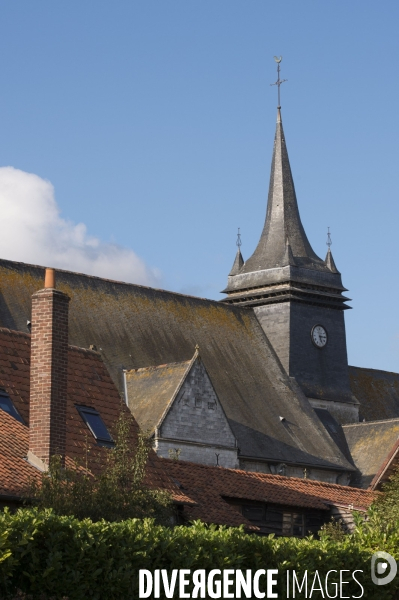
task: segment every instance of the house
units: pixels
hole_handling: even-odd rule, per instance
[[[122,411],[131,422],[131,444],[136,444],[138,427],[120,396],[99,353],[92,350],[68,345],[68,297],[55,288],[53,270],[47,270],[46,287],[33,295],[32,322],[32,334],[0,328],[0,505],[18,504],[32,479],[38,479],[46,469],[52,455],[61,455],[63,464],[71,467],[77,462],[95,472],[105,464],[108,449],[114,445],[113,437],[118,419]],[[182,495],[151,455],[147,471],[148,482],[172,491],[177,502]]]
[[[35,292],[32,298],[31,334],[0,327],[0,505],[18,506],[31,479],[38,479],[46,468],[52,455],[60,455],[65,465],[72,466],[76,460],[95,472],[105,463],[107,455],[114,443],[113,432],[121,411],[132,421],[132,445],[139,429],[111,378],[99,351],[68,345],[69,297],[56,287],[53,269],[46,269],[45,287]],[[244,525],[248,531],[302,536],[315,531],[333,515],[342,515],[351,526],[351,510],[365,511],[375,497],[375,493],[334,484],[197,464],[192,462],[159,458],[155,452],[151,452],[147,463],[146,484],[169,491],[175,504],[180,523],[199,518],[205,522],[235,526]],[[184,392],[190,393],[192,384],[206,387],[208,401],[218,401],[202,363],[198,348],[190,362],[176,365],[175,373],[160,368],[157,385],[151,370],[149,387],[172,383],[173,394],[164,393],[165,406],[171,408]],[[147,372],[137,372],[132,375],[141,379]],[[157,415],[153,422],[159,423]],[[227,428],[227,420],[222,421]]]

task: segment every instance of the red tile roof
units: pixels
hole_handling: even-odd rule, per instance
[[[175,501],[184,504],[184,512],[188,520],[200,519],[205,522],[237,526],[241,524],[251,527],[250,523],[242,516],[237,508],[229,504],[223,498],[252,500],[303,508],[327,510],[332,503],[363,509],[367,508],[376,494],[369,491],[314,481],[206,466],[187,462],[160,459],[152,452],[149,457],[146,481],[150,486],[169,490]],[[26,486],[30,477],[40,477],[40,472],[26,461],[29,441],[29,385],[30,335],[0,328],[0,386],[7,391],[24,420],[22,424],[0,409],[0,495],[19,495]],[[75,347],[69,348],[67,415],[67,464],[77,458],[94,470],[106,455],[108,449],[99,447],[74,406],[83,405],[97,409],[111,433],[121,410],[126,412],[134,424],[135,436],[138,427],[127,408],[122,402],[99,353]]]
[[[108,450],[98,445],[76,409],[76,404],[94,408],[98,410],[111,435],[122,410],[132,421],[132,445],[139,430],[137,424],[121,398],[98,352],[70,346],[68,360],[67,423],[67,441],[66,446],[67,464],[72,465],[74,460],[78,460],[82,465],[87,465],[94,473],[104,463]],[[18,496],[26,487],[30,477],[38,477],[40,472],[26,461],[29,445],[29,395],[30,373],[30,335],[6,329],[0,327],[0,385],[9,395],[24,420],[24,425],[0,409],[0,494]],[[175,501],[190,502],[158,465],[158,458],[151,452],[147,473],[147,480],[150,485],[167,489],[172,493]]]
[[[232,526],[248,523],[235,507],[228,504],[223,498],[263,502],[306,509],[329,510],[330,505],[346,506],[359,510],[366,510],[376,497],[375,493],[365,490],[321,482],[308,479],[291,478],[275,475],[213,467],[180,461],[175,461],[160,458],[166,471],[180,487],[185,494],[196,502],[195,506],[185,507],[185,514],[189,520],[200,519],[206,522],[224,524]]]

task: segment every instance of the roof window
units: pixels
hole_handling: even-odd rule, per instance
[[[109,446],[110,447],[114,446],[114,442],[109,432],[98,411],[92,408],[88,407],[80,406],[76,406],[77,409],[80,415],[97,441],[99,445]]]
[[[22,423],[24,423],[24,422],[9,396],[5,392],[0,390],[0,409],[1,409],[6,412],[13,417],[18,421]]]

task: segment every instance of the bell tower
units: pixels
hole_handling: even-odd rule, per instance
[[[335,265],[330,248],[324,261],[315,254],[309,242],[301,222],[281,118],[281,107],[278,105],[276,130],[271,170],[266,219],[258,245],[250,258],[244,263],[239,249],[224,292],[228,296],[221,301],[252,308],[288,375],[294,377],[314,408],[327,408],[341,423],[358,422],[358,402],[351,392],[349,380],[344,317],[344,310],[351,308],[344,303],[348,300],[343,294],[346,290],[342,284],[341,275]]]

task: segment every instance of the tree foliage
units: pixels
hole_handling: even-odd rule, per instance
[[[122,414],[116,424],[115,436],[115,447],[108,450],[105,466],[99,467],[98,473],[94,473],[87,467],[76,463],[73,468],[61,468],[61,460],[59,456],[52,457],[48,471],[42,474],[41,481],[31,481],[25,495],[28,503],[32,503],[41,509],[51,508],[57,515],[72,515],[79,519],[89,518],[93,521],[104,519],[108,521],[120,521],[132,518],[154,518],[158,523],[169,524],[172,513],[172,502],[169,494],[164,491],[150,489],[144,482],[146,466],[150,449],[150,442],[145,436],[139,433],[135,447],[131,445],[131,421]]]
[[[399,468],[397,468],[387,482],[382,487],[383,494],[378,498],[374,504],[375,511],[381,521],[385,526],[390,528],[394,527],[399,528]]]

